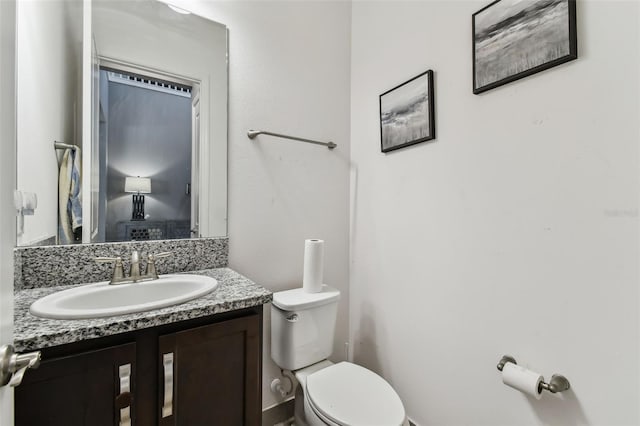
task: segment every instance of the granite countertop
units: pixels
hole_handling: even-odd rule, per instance
[[[23,352],[132,331],[206,316],[266,304],[272,300],[272,292],[255,283],[229,268],[216,268],[188,273],[206,275],[214,278],[219,281],[219,286],[213,292],[188,302],[164,308],[131,314],[102,318],[75,320],[59,320],[36,317],[29,312],[29,306],[36,300],[51,293],[75,287],[70,285],[54,287],[30,289],[18,291],[15,295],[14,336],[14,345],[17,352]]]

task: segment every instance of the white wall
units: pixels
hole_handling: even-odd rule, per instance
[[[638,2],[578,1],[578,60],[477,96],[471,93],[471,15],[488,2],[428,1],[422,2],[353,2],[352,18],[351,159],[357,168],[352,249],[350,316],[355,360],[383,374],[398,390],[410,416],[420,425],[509,425],[550,424],[637,425],[639,392],[638,174],[640,42]],[[428,68],[435,71],[437,141],[383,155],[379,147],[378,95]],[[566,374],[573,389],[562,397],[547,395],[537,402],[503,385],[495,365],[503,354],[511,354],[521,363],[549,377],[554,372]]]
[[[18,167],[17,186],[20,190],[37,193],[38,207],[33,216],[25,216],[24,234],[17,238],[18,245],[28,245],[55,236],[57,232],[58,191],[57,186],[58,167],[56,154],[53,148],[54,140],[78,145],[75,129],[76,124],[74,112],[77,101],[80,52],[81,5],[75,1],[32,1],[17,2],[17,91],[18,95],[17,110],[18,145],[17,160]],[[52,177],[43,180],[43,176]]]
[[[13,248],[15,240],[15,211],[12,204],[13,192],[15,185],[15,152],[16,148],[15,137],[15,119],[16,115],[15,100],[16,89],[15,82],[16,2],[12,0],[0,1],[0,143],[2,147],[2,155],[0,155],[0,345],[12,343],[13,339]],[[0,426],[13,426],[13,388],[6,386],[0,389]]]
[[[350,4],[345,2],[213,2],[178,1],[174,3],[227,25],[229,29],[229,213],[230,267],[274,291],[301,286],[304,238],[321,238],[325,240],[325,282],[342,291],[334,353],[335,359],[344,359],[344,343],[347,339],[348,299],[349,77]],[[269,389],[270,380],[280,373],[270,358],[269,306],[267,305],[264,338],[263,406],[268,406],[277,401]],[[322,147],[263,136],[250,141],[245,132],[253,128],[325,140],[333,140],[339,146],[332,151]]]

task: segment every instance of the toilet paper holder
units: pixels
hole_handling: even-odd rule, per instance
[[[563,376],[558,374],[554,374],[549,382],[542,381],[539,386],[542,390],[546,390],[552,393],[556,393],[565,391],[570,389],[570,384],[567,378]],[[503,371],[505,364],[509,362],[517,365],[516,360],[512,356],[508,355],[504,355],[501,359],[497,366],[498,371]]]

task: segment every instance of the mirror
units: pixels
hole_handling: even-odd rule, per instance
[[[227,31],[225,26],[155,0],[93,0],[90,5],[74,0],[58,0],[49,2],[21,2],[18,13],[18,75],[18,112],[17,187],[22,192],[16,199],[19,212],[17,246],[221,236],[226,236],[227,198]]]

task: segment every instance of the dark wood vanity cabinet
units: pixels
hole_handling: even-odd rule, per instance
[[[28,371],[21,385],[15,389],[15,425],[126,425],[120,422],[130,416],[132,425],[225,425],[259,425],[261,420],[262,328],[262,306],[255,308],[162,326],[43,350],[43,361],[38,369]],[[126,372],[129,372],[129,393],[126,389]]]
[[[93,425],[98,426],[119,424],[120,418],[115,406],[120,387],[119,366],[129,366],[130,385],[135,382],[136,343],[131,343],[89,352],[43,361],[38,369],[26,373],[22,382],[15,392],[15,425]]]
[[[252,317],[246,317],[228,321],[223,324],[209,325],[162,336],[159,341],[159,363],[164,366],[168,355],[173,361],[173,406],[165,404],[169,376],[161,372],[160,400],[163,405],[161,411],[171,411],[171,416],[161,417],[159,425],[259,425],[261,420],[261,397],[260,392],[249,393],[245,391],[261,384],[261,372],[260,327]]]

